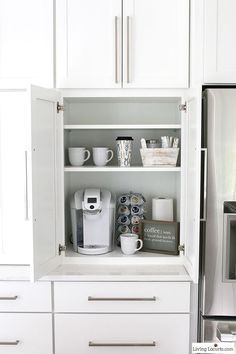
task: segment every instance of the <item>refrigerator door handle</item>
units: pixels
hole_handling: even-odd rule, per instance
[[[200,221],[206,221],[207,215],[207,159],[208,157],[207,152],[207,148],[202,148],[201,151],[202,152],[204,153],[204,171],[203,188],[203,214],[201,219],[200,217]]]

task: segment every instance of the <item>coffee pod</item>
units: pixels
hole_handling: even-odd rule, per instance
[[[132,226],[131,232],[135,234],[140,234],[141,230],[141,229],[139,225],[136,225]]]
[[[130,228],[126,225],[120,225],[118,228],[118,232],[122,234],[125,233],[130,233],[131,232]]]
[[[129,215],[130,213],[129,207],[126,205],[120,205],[118,208],[118,214],[121,215]]]
[[[128,225],[130,224],[130,220],[128,216],[124,215],[121,215],[118,219],[118,224],[123,225]]]
[[[144,209],[143,206],[142,206],[135,205],[131,207],[131,215],[140,215],[144,213]]]
[[[121,195],[118,199],[118,204],[126,205],[130,205],[130,198],[129,194],[125,194],[127,195]]]
[[[130,201],[131,205],[143,205],[145,201],[142,195],[140,194],[132,194],[130,198]]]
[[[131,224],[134,225],[139,225],[142,219],[144,219],[144,217],[142,216],[137,215],[133,215],[131,219]]]

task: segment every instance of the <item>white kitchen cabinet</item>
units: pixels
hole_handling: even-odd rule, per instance
[[[145,98],[135,97],[123,98],[65,97],[60,100],[60,93],[55,90],[32,87],[30,93],[22,90],[22,111],[18,111],[17,98],[18,92],[11,91],[1,92],[0,98],[6,106],[5,111],[1,113],[1,129],[2,139],[1,156],[4,155],[1,161],[1,189],[8,192],[1,192],[1,243],[7,247],[6,257],[1,259],[4,264],[17,263],[13,259],[18,252],[22,257],[22,264],[26,258],[32,266],[33,279],[37,279],[46,274],[64,261],[76,260],[80,261],[81,255],[73,252],[70,246],[71,228],[69,200],[78,189],[97,186],[108,189],[117,195],[129,190],[142,191],[147,200],[147,219],[151,217],[151,200],[153,196],[172,197],[175,201],[175,219],[180,222],[180,245],[186,244],[185,253],[171,257],[171,261],[184,264],[193,280],[197,282],[198,266],[198,232],[192,232],[192,227],[196,228],[196,221],[199,205],[197,198],[193,199],[193,194],[198,192],[199,177],[198,168],[198,136],[197,114],[194,104],[189,111],[187,99],[187,114],[184,108],[184,97],[178,96]],[[134,136],[132,167],[124,169],[118,167],[116,159],[108,167],[94,167],[91,159],[82,167],[69,166],[67,153],[70,146],[85,146],[90,149],[105,143],[115,151],[115,138],[121,134]],[[181,139],[181,154],[180,165],[176,167],[142,167],[139,151],[141,138],[159,137],[163,135],[175,135]],[[3,130],[3,123],[13,122],[10,130],[14,131],[14,118],[18,116],[16,138],[20,147],[17,151],[17,177],[9,156],[14,159],[15,148],[10,149],[6,137],[9,130],[7,125]],[[188,165],[190,159],[196,167],[195,176],[189,183]],[[59,255],[59,244],[68,246],[65,256]],[[151,254],[154,264],[160,259],[163,265],[165,257]],[[195,133],[194,147],[186,154],[188,144],[193,137]],[[111,258],[123,257],[119,249],[111,253]],[[12,201],[14,201],[17,194],[17,215],[12,210]],[[104,257],[89,257],[93,263],[100,262]],[[64,113],[57,109],[58,102],[64,103]],[[24,145],[20,137],[22,128],[25,135]],[[144,259],[149,255],[144,252],[137,254]],[[185,213],[194,206],[194,213]],[[13,217],[17,218],[17,222],[11,221]],[[168,256],[165,260],[168,264],[170,259]],[[28,110],[23,108],[28,103]],[[26,233],[28,239],[23,241]],[[12,154],[8,154],[8,147]],[[193,127],[193,132],[188,134]],[[110,254],[104,256],[109,258]]]
[[[28,198],[27,187],[27,172],[28,168],[27,163],[27,133],[28,135],[26,112],[27,114],[27,98],[25,92],[0,91],[0,197],[0,239],[0,262],[4,264],[25,264],[30,263],[31,240],[31,236],[29,228],[27,200]],[[11,142],[8,137],[11,137]]]
[[[0,281],[0,353],[3,354],[43,354],[53,354],[53,332],[52,305],[51,282],[31,283],[28,281]]]
[[[148,0],[123,0],[123,86],[127,88],[183,88],[188,87],[188,74],[189,48],[188,44],[189,40],[189,0]]]
[[[189,312],[190,286],[190,282],[101,282],[54,282],[54,311],[57,312],[104,313],[136,313],[185,313]],[[173,297],[173,292],[176,295]]]
[[[85,354],[97,352],[105,354],[118,353],[127,354],[136,353],[140,354],[147,353],[153,353],[171,354],[175,353],[177,347],[180,354],[189,354],[189,314],[98,314],[55,314],[55,350],[56,354],[63,354],[66,352],[73,354],[81,353]]]
[[[45,268],[45,263],[55,266],[57,261],[57,237],[62,231],[61,223],[57,205],[61,203],[56,199],[57,179],[55,174],[60,153],[59,142],[58,125],[60,121],[56,119],[58,92],[33,87],[28,91],[0,90],[0,97],[0,180],[0,216],[1,240],[0,247],[1,253],[0,262],[4,264],[31,264],[33,272],[39,276],[46,273],[49,268]],[[12,140],[9,140],[10,135]]]
[[[64,88],[110,88],[121,87],[121,44],[122,22],[121,12],[122,10],[122,0],[56,0],[56,17],[57,41],[56,45],[57,77],[57,87]]]
[[[57,23],[56,27],[57,35],[57,87],[64,88],[179,88],[188,87],[189,35],[189,0],[148,0],[103,0],[99,1],[93,0],[57,0]]]
[[[43,354],[53,354],[52,331],[52,314],[36,314],[30,313],[26,314],[22,313],[0,313],[0,321],[1,325],[0,336],[0,354]]]
[[[54,71],[53,66],[53,0],[1,0],[0,7],[0,62],[0,88],[25,88],[29,83],[33,83],[39,85],[47,87],[53,87],[53,75]]]
[[[50,282],[41,282],[31,283],[28,281],[0,281],[0,312],[52,312],[51,295],[51,286]]]
[[[204,2],[204,83],[220,83],[218,84],[227,83],[236,83],[236,49],[234,43],[235,43],[236,29],[235,15],[236,11],[236,2],[233,0],[208,0]]]

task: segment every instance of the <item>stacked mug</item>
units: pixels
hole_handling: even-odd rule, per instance
[[[142,234],[141,233],[141,222],[144,218],[145,208],[145,199],[143,195],[139,193],[130,192],[130,193],[120,195],[117,200],[117,221],[116,219],[117,227],[116,225],[117,240],[118,246],[120,243],[120,235],[130,233],[138,235]]]

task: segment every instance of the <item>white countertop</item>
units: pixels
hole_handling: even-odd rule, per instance
[[[191,280],[183,265],[178,265],[105,265],[73,265],[67,264],[59,267],[49,275],[43,278],[43,280],[66,281],[189,281]]]
[[[191,281],[190,277],[183,265],[158,265],[154,264],[140,265],[114,265],[102,264],[98,265],[82,264],[81,265],[75,264],[65,264],[60,266],[47,275],[40,279],[40,281]],[[29,266],[0,266],[0,280],[5,280],[9,281],[14,280],[30,280],[30,273]]]

